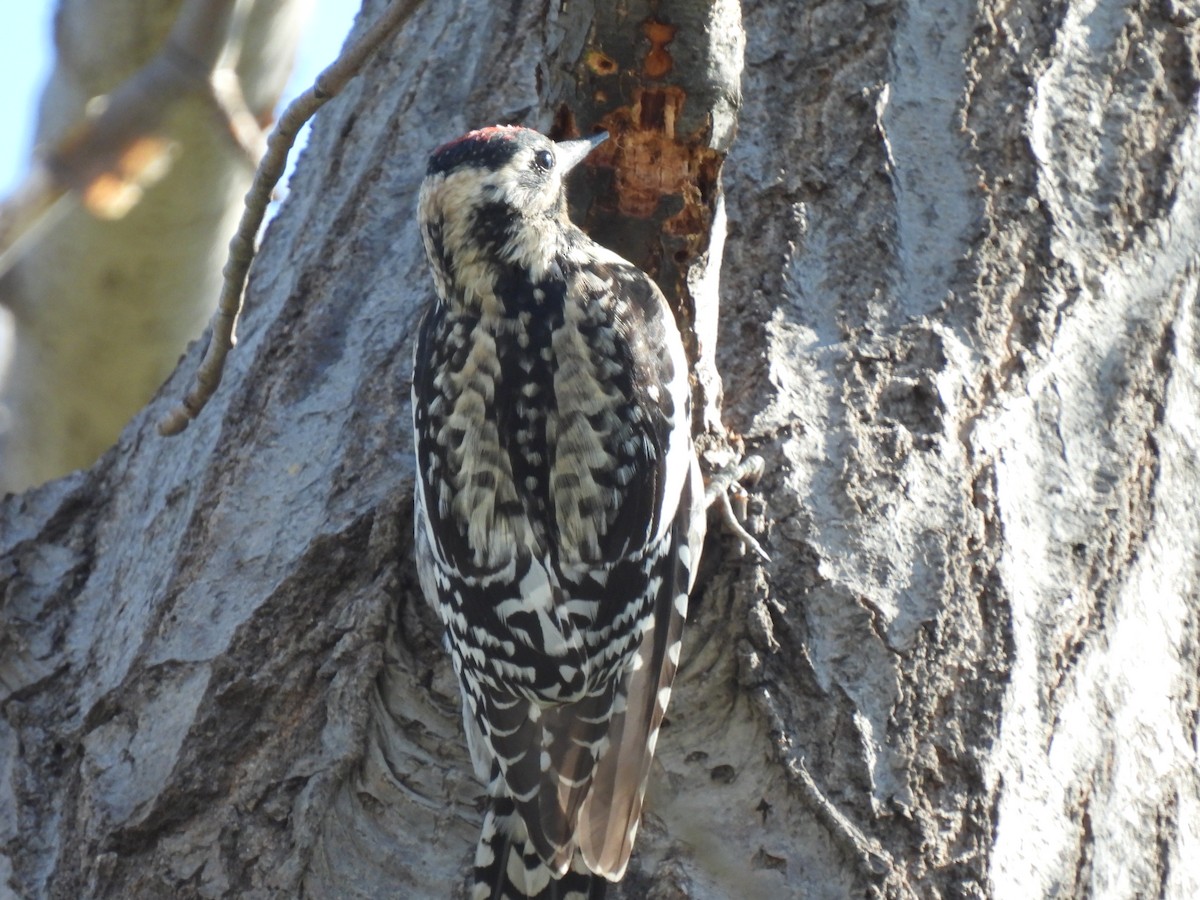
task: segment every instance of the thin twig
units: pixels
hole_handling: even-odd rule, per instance
[[[300,130],[326,102],[339,94],[372,54],[402,26],[421,5],[422,0],[395,0],[373,25],[332,64],[320,74],[313,85],[288,106],[267,141],[267,150],[260,162],[245,200],[245,207],[236,232],[229,244],[229,255],[223,271],[223,287],[212,322],[210,343],[197,371],[194,384],[182,402],[171,410],[158,424],[159,433],[166,436],[179,434],[198,415],[220,384],[226,356],[236,341],[234,333],[249,268],[255,254],[255,241],[274,190],[285,169],[288,155]]]
[[[267,142],[267,132],[259,124],[245,97],[240,79],[233,68],[222,67],[213,71],[210,84],[211,92],[208,97],[212,103],[220,123],[238,151],[243,155],[251,168],[257,168],[258,162],[263,158]]]

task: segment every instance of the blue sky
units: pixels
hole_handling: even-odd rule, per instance
[[[56,0],[9,0],[1,17],[0,45],[0,121],[7,125],[0,133],[0,197],[6,196],[25,174],[30,156],[36,104],[52,62],[51,23]],[[357,0],[315,0],[315,6],[284,103],[311,84],[317,73],[336,57],[359,6]]]

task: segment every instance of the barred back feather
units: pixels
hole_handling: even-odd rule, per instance
[[[437,293],[422,322],[414,361],[413,404],[417,459],[416,548],[422,588],[440,616],[464,700],[464,722],[475,767],[491,798],[475,860],[474,899],[597,897],[626,871],[638,825],[654,749],[679,657],[682,627],[703,537],[703,490],[692,444],[688,371],[680,336],[665,298],[647,274],[588,239],[567,217],[562,176],[595,145],[591,140],[555,143],[528,129],[498,127],[473,132],[435,151],[422,187],[418,214]]]

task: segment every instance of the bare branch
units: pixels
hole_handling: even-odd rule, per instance
[[[313,85],[288,106],[268,139],[267,147],[245,199],[245,208],[237,230],[230,242],[228,259],[223,270],[224,284],[213,319],[210,343],[198,369],[193,386],[184,399],[159,422],[158,430],[164,437],[181,433],[203,408],[220,384],[226,356],[236,342],[235,329],[249,268],[255,254],[255,241],[273,191],[285,169],[288,155],[300,130],[326,102],[339,94],[383,42],[390,38],[421,5],[421,0],[395,0],[392,4],[356,43],[345,50],[338,59],[320,74]]]

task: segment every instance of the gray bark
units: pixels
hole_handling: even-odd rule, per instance
[[[0,880],[21,897],[450,897],[469,862],[481,815],[459,723],[456,685],[412,572],[408,380],[413,329],[429,287],[412,213],[427,150],[467,128],[498,121],[589,126],[649,85],[677,84],[707,112],[678,129],[697,161],[728,152],[704,227],[676,245],[664,227],[687,202],[669,197],[644,221],[604,195],[606,169],[593,169],[593,230],[649,235],[626,251],[657,271],[693,333],[709,464],[745,448],[768,462],[747,519],[773,555],[764,566],[711,538],[643,829],[620,897],[1192,897],[1200,894],[1198,479],[1197,229],[1200,224],[1196,11],[1179,3],[743,3],[737,22],[692,30],[686,4],[656,4],[661,19],[678,24],[672,75],[624,71],[650,49],[636,3],[622,19],[575,0],[568,4],[427,4],[389,51],[325,111],[250,278],[248,314],[221,391],[182,439],[159,440],[153,424],[183,391],[200,347],[94,468],[0,504]],[[619,61],[619,82],[589,81],[588,49]],[[740,108],[720,85],[736,72],[745,34]]]

